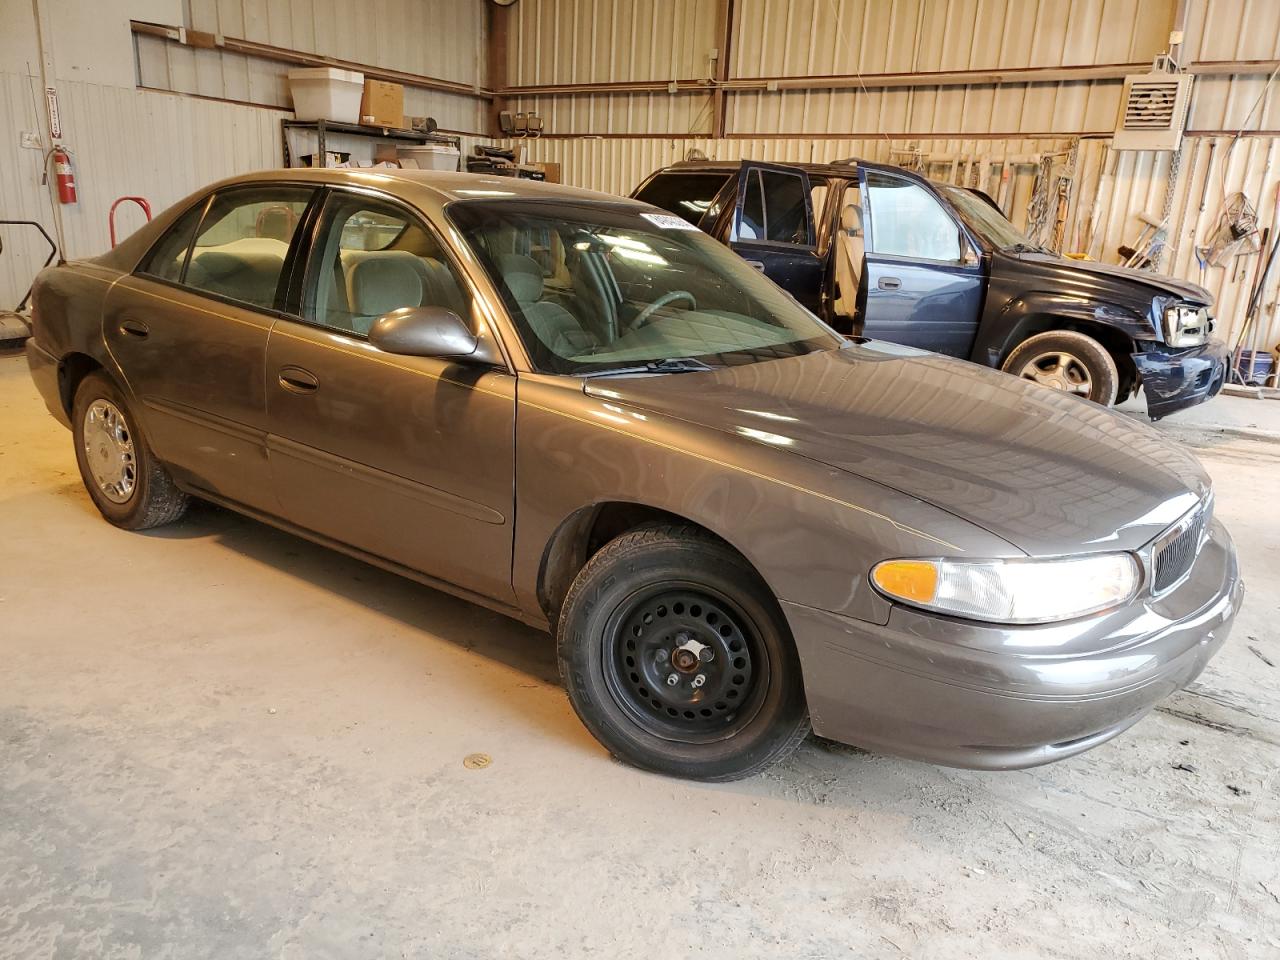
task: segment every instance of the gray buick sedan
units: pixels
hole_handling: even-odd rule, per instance
[[[222,182],[188,197],[105,256],[47,269],[36,284],[29,368],[53,415],[70,427],[84,486],[107,521],[134,531],[177,520],[192,496],[212,501],[554,632],[567,694],[585,725],[614,755],[648,770],[715,781],[747,776],[786,755],[809,731],[876,750],[975,768],[1020,768],[1077,754],[1118,734],[1199,673],[1226,638],[1243,593],[1232,542],[1214,515],[1211,484],[1193,456],[1124,416],[991,370],[896,345],[844,340],[730,251],[678,218],[643,204],[567,188],[465,174],[317,170],[265,172]]]

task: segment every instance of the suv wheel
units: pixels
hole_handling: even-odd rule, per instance
[[[111,523],[125,529],[140,530],[176,521],[186,510],[189,498],[176,485],[147,445],[123,394],[111,379],[101,372],[94,372],[85,377],[75,391],[72,419],[76,458],[84,485],[101,514]]]
[[[572,583],[559,619],[557,643],[560,669],[573,708],[594,736],[617,758],[649,771],[701,780],[728,781],[754,774],[792,752],[809,730],[798,656],[782,614],[765,583],[736,552],[696,528],[673,524],[644,526],[616,538],[594,555]]]
[[[1116,402],[1119,385],[1119,374],[1115,360],[1103,345],[1087,335],[1072,331],[1050,331],[1029,338],[1012,351],[1001,367],[1004,371],[1047,387],[1086,398],[1104,406],[1112,406]]]

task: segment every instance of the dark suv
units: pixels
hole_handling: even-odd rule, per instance
[[[1204,401],[1220,392],[1227,372],[1227,349],[1212,337],[1211,296],[1200,286],[1143,271],[1066,258],[1029,242],[982,192],[935,182],[897,167],[860,162],[783,165],[755,162],[689,161],[661,169],[649,177],[632,196],[676,214],[724,242],[825,321],[846,334],[897,342],[970,360],[1111,406],[1143,387],[1152,419]]]

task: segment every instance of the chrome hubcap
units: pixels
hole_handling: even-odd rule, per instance
[[[137,481],[134,444],[129,427],[120,410],[108,400],[100,399],[91,403],[85,414],[83,426],[83,440],[85,457],[89,470],[102,494],[114,503],[123,504],[132,496]]]
[[[1020,377],[1053,389],[1078,395],[1087,398],[1091,395],[1092,380],[1086,367],[1078,358],[1069,353],[1054,351],[1038,355],[1023,365],[1019,373]]]

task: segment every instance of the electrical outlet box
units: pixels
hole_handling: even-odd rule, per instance
[[[41,142],[38,134],[30,131],[22,131],[20,134],[20,148],[41,150]]]

